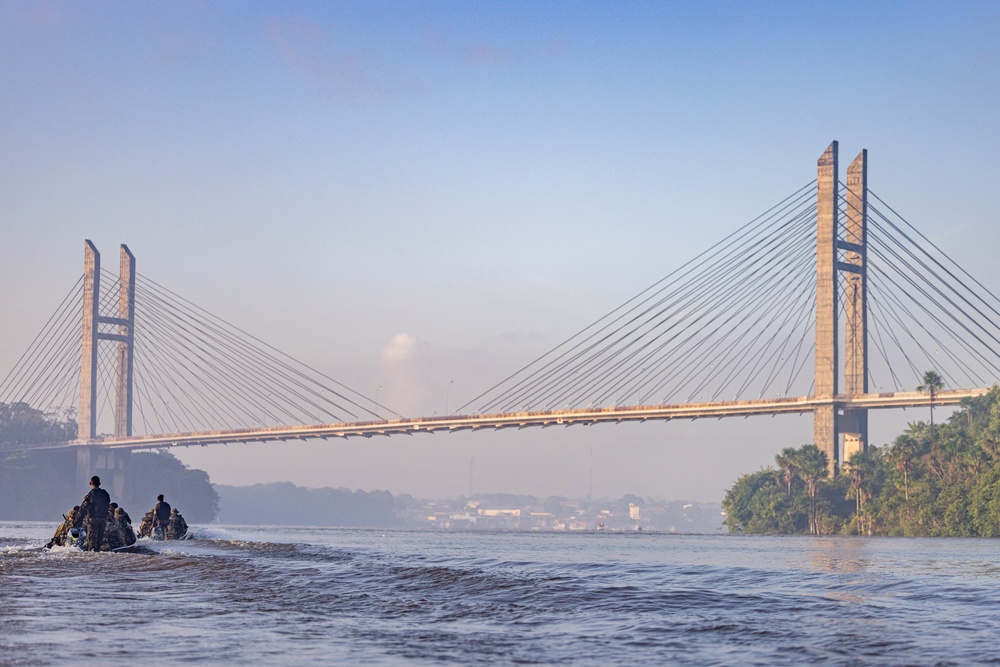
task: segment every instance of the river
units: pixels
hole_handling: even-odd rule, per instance
[[[65,549],[39,550],[56,526],[48,523],[0,522],[0,665],[234,663],[316,665],[579,665],[688,664],[692,665],[911,664],[963,664],[995,662],[1000,658],[1000,542],[985,540],[783,537],[660,534],[384,531],[321,528],[194,526],[192,541],[153,543],[141,554],[86,554]]]

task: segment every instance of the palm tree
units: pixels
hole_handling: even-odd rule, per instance
[[[856,504],[857,531],[859,535],[864,534],[864,507],[867,500],[871,499],[874,493],[874,484],[880,463],[877,457],[877,452],[875,448],[858,451],[853,454],[847,463],[847,469],[850,475],[851,489],[854,493]],[[871,521],[867,532],[871,533]]]
[[[781,453],[776,456],[776,463],[783,472],[783,478],[787,485],[787,494],[790,495],[791,484],[798,476],[799,469],[798,460],[798,450],[792,447],[786,447]]]
[[[926,392],[930,394],[930,424],[933,428],[933,406],[934,398],[937,392],[944,387],[944,382],[940,375],[935,370],[931,370],[924,373],[922,380],[922,384],[917,387],[917,391]]]
[[[908,485],[908,472],[912,469],[914,459],[917,457],[919,449],[916,441],[913,437],[904,434],[897,438],[891,450],[891,458],[895,463],[895,467],[903,473],[904,481],[904,493],[906,501],[909,502]]]
[[[829,473],[827,456],[813,444],[802,446],[798,453],[799,475],[806,483],[810,498],[810,528],[812,534],[818,534],[815,497],[821,480],[827,477]]]

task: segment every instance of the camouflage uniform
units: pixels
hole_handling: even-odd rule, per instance
[[[166,538],[175,540],[183,537],[187,532],[188,528],[186,522],[180,513],[174,508],[172,508],[166,531]]]
[[[139,531],[139,537],[150,537],[152,533],[153,522],[154,518],[154,511],[152,510],[146,513],[141,521]]]
[[[124,522],[131,526],[131,521],[130,517],[124,509],[120,507],[117,507],[115,513],[116,519]]]
[[[49,549],[56,545],[64,547],[67,541],[66,537],[70,529],[74,526],[76,515],[79,510],[79,506],[74,506],[68,513],[64,515],[64,521],[60,524],[52,538],[45,546]]]
[[[96,476],[91,479],[92,490],[86,496],[80,506],[80,510],[77,514],[77,522],[82,523],[84,519],[88,519],[88,550],[93,551],[102,551],[110,501],[110,496],[104,489],[100,488],[100,479]]]
[[[124,546],[124,539],[120,527],[119,522],[109,516],[106,522],[106,527],[104,535],[104,543],[101,549],[113,550],[118,548]]]
[[[121,532],[123,542],[123,546],[130,546],[136,542],[136,536],[132,527],[131,523],[125,510],[120,507],[116,509],[115,518]]]

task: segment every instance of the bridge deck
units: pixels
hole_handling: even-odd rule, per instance
[[[203,446],[211,444],[380,436],[446,431],[516,428],[658,420],[714,418],[811,412],[816,407],[833,404],[842,409],[860,408],[871,409],[930,407],[931,401],[929,394],[918,392],[895,392],[854,396],[837,396],[830,398],[804,397],[648,406],[616,407],[535,412],[464,415],[379,421],[292,426],[110,438],[60,443],[51,447],[73,447],[95,445],[118,449],[132,450],[179,446]],[[989,388],[962,390],[943,390],[936,393],[933,404],[937,406],[957,405],[962,399],[984,395]]]

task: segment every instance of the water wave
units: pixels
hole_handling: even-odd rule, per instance
[[[40,550],[52,526],[0,525],[0,664],[46,664],[86,658],[113,665],[149,659],[152,645],[156,664],[235,662],[317,664],[800,664],[808,660],[836,664],[960,664],[992,661],[1000,602],[1000,571],[994,543],[981,541],[749,539],[708,537],[504,534],[457,534],[296,528],[194,527],[191,541],[147,542],[144,554],[89,554],[65,548]]]

